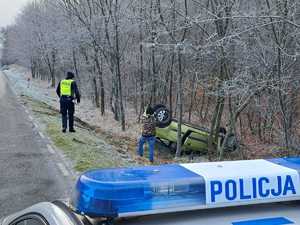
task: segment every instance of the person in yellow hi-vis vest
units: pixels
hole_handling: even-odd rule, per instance
[[[74,118],[75,106],[74,102],[76,98],[77,103],[80,103],[80,94],[76,83],[74,80],[74,73],[70,72],[67,72],[67,76],[66,79],[61,80],[56,90],[57,95],[60,97],[60,111],[62,115],[62,132],[65,133],[67,129],[68,125],[68,119],[69,121],[69,132],[76,132],[74,128]]]

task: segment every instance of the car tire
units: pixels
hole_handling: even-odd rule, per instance
[[[173,142],[170,142],[169,145],[170,153],[172,154],[176,154],[177,147],[177,143]]]
[[[155,117],[157,122],[157,126],[160,128],[164,128],[168,126],[169,126],[172,121],[172,118],[170,110],[164,105],[160,104],[153,106],[154,116]]]
[[[177,150],[177,143],[175,142],[170,142],[170,146],[169,144],[170,148],[169,146],[170,152],[171,154],[175,155]],[[182,146],[181,145],[182,150],[181,148],[181,152],[180,156],[182,156],[188,152],[182,148],[184,147]]]
[[[230,134],[228,137],[227,142],[225,144],[225,151],[228,152],[233,152],[237,150],[239,146],[239,144],[237,138],[234,134]]]
[[[220,127],[219,129],[219,133],[225,135],[226,135],[227,131],[224,127]]]
[[[220,141],[221,145],[223,144],[225,136],[226,136],[227,131],[224,127],[220,127],[219,130],[219,135],[221,139]]]

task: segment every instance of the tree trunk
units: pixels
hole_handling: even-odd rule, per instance
[[[223,159],[224,153],[224,149],[230,135],[235,133],[236,121],[236,117],[237,119],[235,112],[234,114],[235,110],[233,109],[232,100],[230,96],[228,101],[229,103],[229,116],[230,114],[229,123],[229,129],[228,129],[222,144],[221,146],[217,146],[220,148],[218,152],[219,152],[219,161],[222,161]]]
[[[212,156],[216,149],[214,143],[214,142],[218,136],[216,137],[215,135],[219,133],[220,122],[221,120],[221,116],[223,112],[224,104],[224,98],[220,96],[218,96],[217,100],[217,104],[215,107],[214,113],[211,122],[210,133],[208,139],[208,153],[210,160]]]
[[[182,58],[181,49],[179,49],[178,52],[178,72],[177,89],[178,97],[177,106],[178,114],[177,112],[178,119],[177,138],[177,142],[176,157],[180,157],[182,149],[182,132],[181,125],[182,127],[183,108],[183,93],[182,89],[183,75],[182,62]]]
[[[142,27],[143,25],[141,21],[139,24],[139,39],[140,43],[139,47],[140,61],[140,104],[141,102],[140,107],[139,120],[145,109],[144,91],[144,60],[143,53],[144,55],[142,40],[143,42],[143,34]],[[140,3],[140,16],[142,19],[143,11],[143,4],[142,6],[143,1],[141,0]]]
[[[103,78],[103,70],[102,59],[100,63],[99,60],[99,58],[97,52],[95,54],[95,62],[98,74],[98,77],[100,85],[100,104],[98,98],[98,104],[100,108],[101,113],[102,117],[105,113],[105,94]]]
[[[116,73],[117,83],[118,95],[118,99],[117,99],[120,111],[120,115],[122,131],[125,131],[126,127],[125,120],[125,115],[123,103],[122,88],[121,72],[120,67],[121,62],[119,61],[121,60],[120,58],[121,56],[119,46],[119,20],[117,15],[118,7],[118,0],[115,0],[115,14],[114,16],[115,22],[114,26],[115,30],[115,36],[116,54]]]
[[[78,66],[77,63],[76,52],[73,48],[72,52],[73,64],[73,65],[75,72],[75,76],[77,81],[76,84],[77,82],[80,88],[81,85],[81,80],[79,74]]]
[[[97,81],[96,77],[93,77],[94,94],[94,102],[96,107],[98,108],[100,107],[99,98],[99,94],[98,90]]]
[[[51,60],[47,55],[46,58],[46,62],[49,70],[51,85],[52,88],[54,88],[56,84],[55,75],[55,65],[56,61],[55,63],[56,57],[55,59],[55,55],[52,51],[51,56]]]
[[[174,71],[175,55],[176,54],[172,54],[171,67],[169,73],[170,71],[170,76],[169,93],[169,108],[171,116],[173,116],[173,83]]]
[[[192,80],[191,88],[190,103],[189,110],[188,119],[190,123],[191,121],[191,117],[193,109],[195,96],[196,88],[196,73],[194,73]]]
[[[150,100],[150,105],[155,104],[156,102],[156,98],[157,86],[156,81],[157,83],[156,65],[155,56],[155,47],[153,46],[151,51],[152,65],[152,88]]]

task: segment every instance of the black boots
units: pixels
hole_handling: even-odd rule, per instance
[[[77,131],[73,128],[71,129],[69,129],[70,134],[71,133],[75,133]],[[66,133],[66,129],[64,127],[62,130],[63,133]]]

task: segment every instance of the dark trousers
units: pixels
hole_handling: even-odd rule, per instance
[[[69,130],[75,129],[74,128],[74,116],[75,106],[71,98],[65,97],[61,97],[60,102],[60,111],[62,115],[62,127],[63,129],[67,129],[68,121],[69,119]]]

